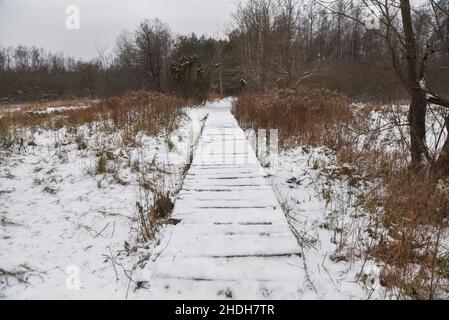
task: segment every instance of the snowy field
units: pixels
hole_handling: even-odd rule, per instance
[[[350,261],[339,254],[339,235],[335,231],[336,225],[345,221],[334,221],[329,213],[329,204],[323,192],[329,186],[320,174],[321,169],[315,165],[319,162],[323,167],[331,165],[332,153],[325,148],[298,147],[291,150],[281,152],[279,157],[280,165],[271,178],[272,183],[278,198],[298,239],[301,248],[303,263],[300,268],[307,274],[301,299],[362,299],[381,298],[381,288],[378,282],[378,267],[371,261]],[[345,188],[342,183],[341,188]]]
[[[170,135],[161,133],[155,136],[139,133],[133,145],[123,145],[121,132],[109,133],[95,129],[95,125],[82,125],[74,133],[67,129],[26,131],[26,150],[12,152],[0,151],[0,299],[143,299],[165,297],[188,299],[197,297],[214,299],[243,297],[268,299],[281,296],[290,299],[380,299],[395,298],[379,282],[382,264],[364,253],[371,243],[370,215],[360,211],[356,198],[374,186],[376,181],[359,180],[353,185],[355,168],[348,164],[339,164],[336,153],[328,148],[298,145],[279,152],[277,166],[238,167],[235,173],[233,168],[225,166],[212,175],[205,171],[210,165],[196,158],[182,190],[185,171],[205,126],[213,133],[202,138],[207,143],[216,143],[215,131],[218,127],[240,129],[227,109],[233,100],[226,99],[195,108],[184,108],[184,115]],[[267,238],[262,225],[254,229],[265,238],[252,242],[253,232],[242,225],[231,229],[232,222],[243,222],[254,214],[255,218],[273,219],[272,213],[265,215],[261,206],[270,201],[280,204],[292,233],[296,238],[294,251],[299,255],[286,258],[285,268],[269,259],[262,259],[258,268],[253,257],[248,265],[244,259],[232,260],[233,252],[253,251],[263,256],[263,245],[269,252],[283,249],[275,237]],[[374,107],[363,120],[370,133],[355,135],[358,149],[374,148],[394,153],[402,146],[404,133],[401,124],[406,123],[405,107],[397,106],[391,113]],[[172,219],[182,218],[193,225],[162,225],[152,242],[142,240],[138,206],[146,207],[153,202],[151,188],[167,191],[173,200],[179,198]],[[252,282],[232,279],[250,275],[267,277],[274,283],[281,284],[268,271],[270,263],[278,270],[289,270],[282,276],[294,279],[296,288],[281,293],[282,285],[276,286],[277,295],[251,293],[261,289]],[[429,117],[429,141],[431,150],[439,149],[436,133],[441,132],[441,116]],[[216,291],[212,281],[199,283],[195,279],[213,277],[227,281],[225,275],[231,277],[233,290]],[[201,254],[224,253],[223,263],[211,266],[209,261]],[[165,280],[153,282],[154,270],[171,279],[170,286],[165,285]],[[105,155],[108,160],[102,173],[98,172],[99,154]],[[223,213],[230,200],[238,204],[233,215]],[[250,190],[257,180],[260,196]],[[250,245],[242,245],[240,237],[249,237]],[[366,107],[361,104],[353,106],[355,113]],[[277,199],[269,200],[267,186]],[[178,268],[170,262],[180,256]],[[216,198],[218,189],[228,191]],[[236,219],[222,224],[219,219],[232,219]],[[232,143],[234,137],[227,137],[227,144]],[[186,259],[187,252],[196,258]],[[203,156],[199,150],[195,157]],[[288,236],[281,227],[283,237]],[[180,279],[187,275],[193,279]],[[207,243],[200,244],[205,236]]]
[[[187,108],[178,128],[168,137],[163,135],[151,136],[141,133],[137,135],[135,146],[124,147],[119,132],[110,134],[97,131],[85,125],[78,128],[76,137],[83,136],[81,148],[79,138],[74,140],[74,133],[63,128],[57,131],[41,130],[27,133],[27,140],[32,142],[21,152],[0,151],[0,297],[10,299],[31,299],[35,298],[54,299],[125,299],[141,288],[145,283],[134,280],[133,273],[137,268],[143,268],[153,253],[153,247],[156,243],[143,243],[139,238],[136,203],[144,204],[151,196],[141,186],[146,182],[162,186],[173,195],[179,188],[184,167],[190,160],[191,146],[200,134],[202,120],[206,114],[202,108]],[[99,149],[109,156],[104,173],[96,174]]]

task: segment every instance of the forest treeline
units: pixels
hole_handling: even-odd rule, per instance
[[[339,91],[354,98],[388,100],[406,98],[408,93],[397,74],[391,55],[391,46],[397,46],[397,52],[401,51],[401,41],[386,41],[385,35],[389,32],[388,25],[401,25],[396,13],[387,24],[372,13],[372,9],[363,1],[338,0],[323,2],[316,0],[250,0],[239,3],[233,16],[233,22],[224,39],[216,39],[200,35],[174,35],[168,25],[157,19],[143,21],[136,30],[123,32],[118,38],[114,51],[110,54],[99,52],[98,57],[88,62],[58,54],[50,53],[38,48],[24,46],[0,48],[0,98],[4,101],[64,97],[103,97],[141,89],[175,93],[184,97],[202,100],[212,91],[225,94],[235,94],[243,90],[260,90],[290,87],[301,85],[326,88]],[[448,41],[449,27],[448,19],[439,21],[438,35],[433,26],[435,12],[429,11],[429,7],[413,9],[413,23],[419,48],[441,47],[441,42]],[[448,61],[448,51],[435,54],[427,63],[437,88],[444,91],[448,84],[449,68],[441,68],[443,61]]]

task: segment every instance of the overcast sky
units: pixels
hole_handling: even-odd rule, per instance
[[[157,17],[169,24],[175,33],[185,34],[193,32],[218,37],[222,36],[225,26],[229,24],[231,19],[231,14],[235,9],[239,0],[0,0],[0,46],[14,46],[19,44],[34,45],[48,49],[54,52],[63,52],[72,56],[89,59],[97,55],[97,48],[106,48],[110,50],[114,47],[116,38],[122,30],[132,30],[144,19]],[[78,6],[80,10],[80,30],[67,30],[66,25],[66,7],[72,4]]]

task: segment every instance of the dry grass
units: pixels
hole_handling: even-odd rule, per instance
[[[164,183],[158,183],[154,176],[142,171],[139,186],[141,197],[140,201],[137,204],[137,219],[143,243],[144,242],[151,241],[155,239],[157,233],[162,225],[171,223],[171,214],[174,207],[174,204],[172,200],[171,195]]]
[[[234,108],[234,114],[244,129],[279,129],[279,137],[281,145],[285,147],[298,144],[307,144],[315,146],[325,145],[338,146],[339,138],[335,133],[335,126],[353,121],[350,106],[350,101],[342,95],[323,89],[308,90],[303,88],[293,90],[282,90],[263,93],[246,93],[240,97]]]
[[[144,91],[140,91],[127,94],[123,96],[114,97],[99,101],[86,100],[76,101],[62,101],[25,105],[18,110],[3,113],[2,122],[3,127],[29,127],[37,126],[50,129],[57,129],[67,125],[72,126],[79,125],[96,121],[102,121],[111,120],[113,124],[121,128],[128,127],[132,123],[136,130],[144,129],[149,133],[153,133],[159,129],[161,124],[170,126],[170,122],[177,114],[180,109],[179,107],[185,105],[184,101],[176,98],[157,93]],[[68,106],[74,109],[57,110]],[[49,108],[54,108],[54,111],[42,112]],[[164,116],[168,116],[167,121],[163,120]]]
[[[220,93],[213,91],[208,94],[207,101],[211,102],[221,98],[221,97]]]
[[[175,129],[178,117],[182,115],[182,107],[186,104],[183,100],[158,93],[141,91],[131,93],[118,97],[114,97],[99,101],[59,101],[25,105],[18,110],[14,109],[8,112],[3,112],[0,118],[1,145],[5,150],[19,144],[22,138],[21,134],[23,130],[47,129],[54,130],[64,127],[76,132],[76,128],[83,124],[94,125],[100,130],[107,132],[115,132],[123,129],[125,139],[127,135],[130,139],[138,132],[142,131],[150,135],[154,135],[163,132],[169,132]],[[51,112],[48,112],[48,108],[54,108]],[[68,106],[73,108],[64,108]]]
[[[445,286],[444,282],[447,275],[443,274],[445,270],[441,269],[441,262],[447,261],[445,248],[441,246],[448,227],[449,207],[449,195],[447,183],[441,181],[437,183],[424,172],[418,174],[402,171],[390,176],[386,184],[387,188],[385,193],[384,210],[380,219],[384,229],[379,235],[379,241],[370,249],[370,254],[386,264],[381,273],[381,283],[388,288],[394,288],[398,297],[409,297],[415,299],[430,299],[437,298]]]

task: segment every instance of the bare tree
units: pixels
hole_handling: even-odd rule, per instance
[[[434,93],[428,86],[426,68],[429,58],[434,52],[429,43],[429,32],[428,26],[433,28],[435,34],[443,41],[441,29],[441,20],[431,19],[425,14],[426,10],[411,5],[410,0],[360,0],[359,5],[364,6],[365,11],[371,12],[371,16],[379,20],[381,26],[373,31],[384,39],[385,46],[389,54],[390,65],[409,94],[411,101],[409,109],[410,144],[411,168],[421,168],[429,162],[429,153],[426,142],[426,117],[428,102],[445,106],[449,106],[446,100]],[[327,1],[315,0],[327,10],[336,15],[344,17],[362,26],[367,27],[366,21],[355,15],[333,9]],[[441,6],[439,1],[431,0],[427,9],[433,7],[434,11]]]
[[[298,44],[299,20],[298,2],[294,0],[277,0],[275,11],[275,35],[276,33],[275,42],[279,45],[275,46],[278,58],[279,57],[279,73],[284,86],[288,87],[292,86],[298,61],[300,48]]]
[[[142,71],[146,76],[151,89],[162,91],[166,90],[167,86],[166,79],[166,72],[167,60],[172,42],[171,32],[168,26],[157,19],[151,21],[147,20],[140,24],[135,36],[135,41],[137,50],[138,58],[142,67]]]
[[[411,97],[411,102],[409,110],[409,116],[411,147],[412,166],[417,167],[423,164],[423,161],[427,162],[428,154],[428,150],[426,144],[426,114],[427,104],[425,87],[423,87],[421,82],[424,77],[423,70],[419,70],[419,61],[418,52],[412,18],[410,0],[400,0],[400,8],[402,16],[402,23],[405,42],[404,54],[405,52],[406,66],[407,88]],[[425,57],[420,58],[425,60]]]
[[[273,25],[273,4],[272,0],[250,0],[246,3],[240,5],[235,16],[238,27],[243,36],[242,47],[244,63],[246,69],[244,73],[244,77],[251,81],[256,88],[266,88],[271,79],[269,65],[271,62],[270,49]]]

